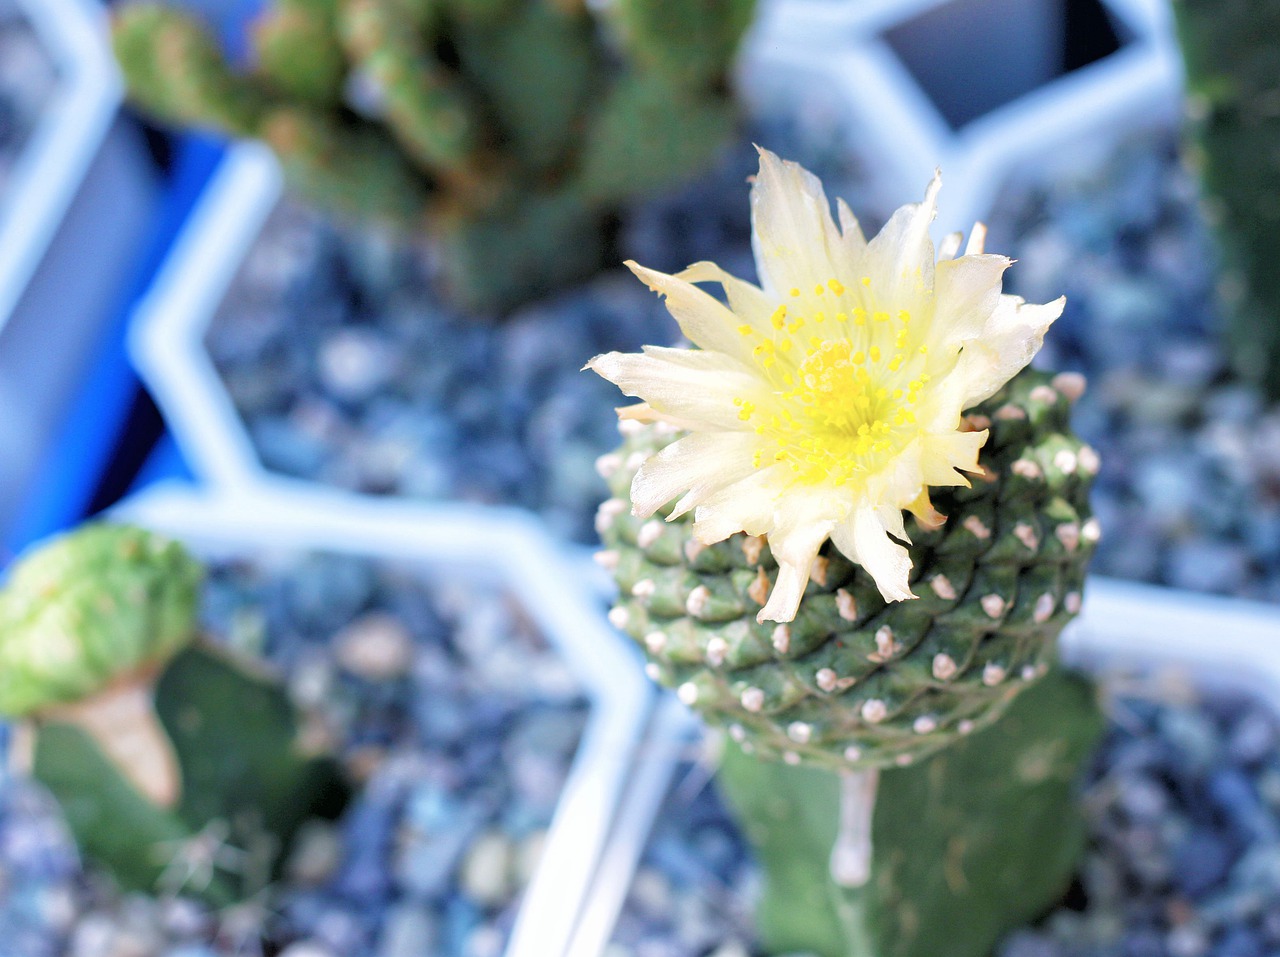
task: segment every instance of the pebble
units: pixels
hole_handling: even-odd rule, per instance
[[[334,826],[322,821],[308,821],[300,830],[296,838],[294,847],[286,865],[285,871],[290,881],[304,885],[318,885],[326,881],[336,870],[341,859],[342,851],[341,835]]]
[[[289,945],[280,953],[279,957],[338,957],[331,950],[323,945],[313,941],[300,941]]]
[[[407,901],[395,905],[388,911],[383,929],[378,942],[375,957],[421,957],[438,952],[438,919],[432,909],[414,901]]]
[[[479,836],[471,845],[462,863],[459,878],[459,886],[469,898],[484,907],[494,908],[506,902],[510,897],[513,889],[512,879],[515,851],[509,838],[501,832],[490,830]]]
[[[362,615],[334,636],[335,657],[339,664],[353,674],[371,681],[388,681],[402,676],[411,668],[414,652],[413,640],[408,630],[400,620],[391,614],[376,612]]]

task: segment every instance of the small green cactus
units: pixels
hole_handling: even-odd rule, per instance
[[[251,666],[198,640],[195,614],[202,568],[179,544],[138,528],[96,523],[59,538],[18,561],[0,598],[0,715],[23,720],[18,757],[58,800],[83,851],[106,867],[125,889],[193,893],[222,906],[253,896],[270,882],[297,827],[313,813],[336,814],[347,794],[334,762],[300,746],[298,721],[281,687]]]
[[[277,153],[291,182],[312,199],[340,211],[410,229],[425,225],[440,240],[442,285],[460,305],[478,310],[504,309],[601,268],[607,252],[607,225],[627,202],[690,176],[709,162],[733,126],[733,109],[725,90],[730,63],[753,10],[754,0],[667,3],[650,0],[621,0],[600,14],[579,3],[553,0],[272,0],[252,28],[253,63],[245,72],[228,65],[206,28],[188,14],[154,3],[127,3],[115,17],[115,49],[136,103],[166,121],[266,140]]]
[[[1185,63],[1191,120],[1188,157],[1201,175],[1206,209],[1219,239],[1224,264],[1218,289],[1226,315],[1228,343],[1235,365],[1243,374],[1260,383],[1271,400],[1280,399],[1280,273],[1274,267],[1272,250],[1280,233],[1280,121],[1275,80],[1280,63],[1280,3],[1275,0],[1179,0],[1173,4]]]
[[[623,422],[623,447],[603,464],[614,495],[599,511],[603,563],[613,570],[622,594],[610,617],[646,650],[650,673],[735,741],[722,783],[754,837],[767,878],[759,925],[766,944],[776,951],[811,950],[825,957],[979,957],[999,934],[1048,905],[1063,890],[1081,840],[1068,787],[1101,727],[1093,697],[1054,670],[1056,636],[1080,607],[1085,565],[1098,537],[1086,497],[1098,456],[1068,431],[1070,400],[1080,389],[1079,378],[1026,370],[966,416],[971,427],[991,429],[972,487],[940,490],[933,502],[948,520],[936,529],[908,520],[914,601],[885,603],[870,576],[827,543],[818,557],[798,612],[791,623],[756,622],[776,571],[766,538],[739,533],[707,547],[693,539],[691,515],[671,521],[633,518],[625,501],[639,463],[678,436],[669,426]],[[883,770],[875,816],[871,881],[864,886],[840,886],[828,868],[842,780],[876,780]],[[783,840],[766,824],[770,815],[817,830]],[[958,880],[924,880],[924,871],[957,854]],[[1013,768],[1038,753],[1049,766],[1023,781]],[[995,886],[1025,892],[1008,903],[990,895]],[[1013,708],[1022,723],[996,720]],[[1031,824],[1011,827],[1014,815]]]
[[[651,674],[761,757],[819,765],[833,771],[910,765],[998,718],[1018,694],[1044,674],[1053,659],[1056,636],[1080,606],[1086,562],[1098,537],[1086,498],[1097,455],[1067,430],[1070,401],[1045,373],[1026,371],[967,416],[972,427],[992,430],[980,460],[985,472],[968,488],[946,489],[934,502],[948,521],[932,530],[908,520],[916,601],[885,603],[870,576],[827,543],[818,558],[798,614],[791,623],[756,622],[776,569],[766,538],[740,534],[706,547],[692,537],[690,515],[672,522],[636,519],[625,503],[637,465],[675,437],[662,426],[630,426],[609,482],[615,496],[601,507],[599,527],[608,550],[601,559],[613,569],[623,595],[611,617],[649,653]]]

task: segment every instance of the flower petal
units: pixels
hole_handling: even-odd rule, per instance
[[[753,535],[767,533],[774,524],[777,500],[785,493],[791,472],[785,465],[774,465],[757,470],[740,481],[723,488],[709,497],[695,508],[694,536],[703,544],[712,544],[740,531]]]
[[[935,173],[922,203],[905,205],[896,211],[878,234],[868,242],[863,268],[871,280],[871,290],[882,300],[907,302],[924,290],[932,289],[934,268],[934,250],[929,235],[929,227],[936,215],[936,200],[941,184],[940,173]]]
[[[758,286],[733,276],[714,263],[702,261],[692,264],[674,277],[691,283],[714,282],[720,283],[725,292],[729,307],[737,318],[756,327],[762,331],[768,330],[768,320],[776,308],[776,301],[767,296]]]
[[[740,322],[729,308],[705,291],[685,280],[643,267],[628,260],[625,265],[652,290],[664,296],[666,307],[688,339],[702,349],[719,352],[749,361],[751,347],[737,329]]]
[[[688,435],[667,446],[644,463],[634,477],[631,488],[633,511],[637,516],[646,517],[684,492],[709,494],[744,478],[753,471],[754,444],[749,434],[738,432],[701,432]]]
[[[836,198],[837,212],[843,243],[847,251],[859,260],[865,250],[867,244],[859,223],[856,217],[843,198]]]
[[[896,601],[914,598],[909,586],[910,558],[906,548],[892,540],[873,507],[864,507],[854,511],[851,516],[832,530],[830,537],[837,548],[851,560],[861,565],[871,576],[885,601]]]
[[[796,163],[783,161],[768,150],[760,149],[760,167],[751,191],[752,239],[757,268],[764,291],[778,299],[793,288],[807,290],[848,272],[843,239],[832,220],[829,202],[818,179]]]
[[[966,409],[994,394],[1018,372],[1028,365],[1041,346],[1048,327],[1061,315],[1066,297],[1042,305],[1026,303],[1019,297],[1004,295],[1001,299],[980,336],[965,343],[952,375],[959,375],[967,387],[963,403]]]
[[[762,386],[760,378],[743,371],[741,365],[734,360],[714,352],[691,350],[673,350],[681,353],[681,360],[674,361],[657,350],[658,354],[607,353],[593,358],[586,366],[616,385],[626,394],[643,399],[656,411],[686,421],[731,431],[745,431],[751,426],[740,418],[733,400],[755,397]]]
[[[824,519],[812,514],[810,509],[801,505],[788,509],[768,535],[770,551],[780,567],[775,582],[765,604],[757,615],[757,623],[769,620],[780,622],[792,621],[809,580],[811,570],[814,560],[836,524],[835,519]]]
[[[929,335],[930,341],[946,346],[953,346],[982,334],[1000,300],[1003,274],[1013,261],[1003,256],[986,254],[939,261],[935,274],[935,308]]]
[[[958,469],[977,473],[979,454],[988,437],[988,430],[969,432],[952,432],[930,436],[923,449],[920,461],[920,471],[924,484],[928,486],[969,486],[969,480],[959,473]]]

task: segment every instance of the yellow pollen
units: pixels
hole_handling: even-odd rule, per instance
[[[800,330],[804,325],[804,320],[802,317],[798,317],[794,322],[787,325],[787,330],[790,334],[794,334]]]
[[[871,283],[870,276],[863,276],[860,281],[864,287],[869,287]]]
[[[833,278],[828,281],[828,286],[835,295],[840,296],[845,292],[845,287],[836,279]]]
[[[790,295],[793,297],[798,297],[800,294],[800,289],[796,287],[790,288]]]
[[[883,311],[875,311],[873,314],[873,319],[877,322],[888,322],[890,317],[888,313]]]
[[[864,326],[866,323],[866,310],[859,307],[854,309],[854,321],[856,326]]]
[[[753,329],[750,325],[742,324],[737,327],[737,330],[741,335],[746,336],[750,335],[753,331]]]
[[[866,360],[866,356],[863,351],[859,351],[854,354],[852,361],[857,365],[861,365],[864,364]]]
[[[879,347],[880,346],[872,345],[870,349],[870,357],[872,362],[875,363],[879,362],[881,357],[881,351]]]
[[[778,351],[784,353],[790,352],[793,347],[793,340],[789,339],[783,339],[777,346]]]
[[[900,322],[904,325],[909,325],[911,317],[910,314],[907,310],[901,310],[898,315]]]
[[[821,296],[825,292],[823,285],[817,284],[815,287],[815,295]]]
[[[785,305],[780,305],[775,311],[771,317],[771,323],[774,329],[782,329],[785,323],[785,319],[787,314],[787,310]]]

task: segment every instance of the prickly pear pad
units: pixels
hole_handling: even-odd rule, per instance
[[[1079,609],[1085,569],[1100,532],[1088,506],[1088,489],[1099,464],[1096,452],[1069,432],[1069,406],[1082,387],[1079,377],[1025,370],[996,394],[966,413],[966,428],[990,430],[971,487],[938,489],[933,505],[948,519],[935,529],[907,520],[915,601],[886,603],[871,576],[826,542],[815,561],[797,615],[791,623],[756,622],[778,572],[765,537],[738,533],[710,547],[695,541],[690,514],[665,522],[670,505],[648,520],[634,517],[627,502],[632,479],[644,460],[680,436],[671,426],[623,421],[623,448],[600,461],[614,496],[600,507],[597,526],[605,545],[598,560],[614,573],[622,593],[610,619],[645,648],[651,674],[751,751],[765,757],[833,769],[907,766],[998,718],[1020,691],[1046,673],[1061,629]]]

